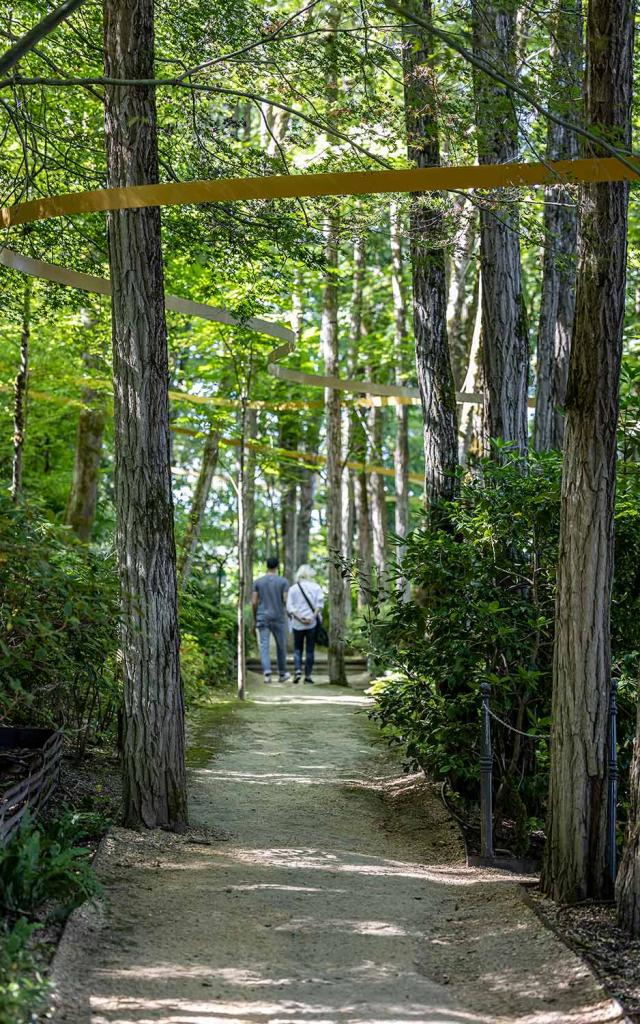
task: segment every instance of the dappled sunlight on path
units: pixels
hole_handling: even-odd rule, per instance
[[[102,912],[84,910],[74,917],[55,965],[62,992],[57,1020],[70,1024],[296,1024],[599,1024],[618,1019],[617,1006],[605,999],[585,967],[550,935],[523,904],[511,878],[495,872],[468,871],[463,864],[458,836],[431,787],[418,777],[404,777],[366,718],[366,698],[351,691],[325,687],[311,691],[259,688],[254,700],[223,719],[203,711],[192,729],[192,819],[211,832],[173,836],[115,831],[101,849],[98,866],[109,896]]]

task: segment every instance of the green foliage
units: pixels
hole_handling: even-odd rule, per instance
[[[53,905],[47,916],[51,918],[64,918],[75,906],[100,893],[101,888],[91,868],[89,849],[75,845],[85,830],[80,819],[74,823],[68,816],[48,827],[37,825],[27,814],[17,832],[5,846],[0,848],[0,890],[4,911],[14,914],[31,913],[45,903]]]
[[[206,687],[223,685],[231,681],[234,672],[237,630],[235,609],[220,603],[217,581],[212,577],[202,574],[191,578],[180,599],[181,646],[181,668],[187,703],[206,697]]]
[[[5,497],[0,499],[0,673],[6,684],[2,698],[2,715],[14,722],[63,726],[80,754],[88,741],[106,734],[113,725],[119,698],[115,669],[117,638],[117,585],[112,556],[77,543],[68,530],[54,526],[41,515],[12,505]]]
[[[29,922],[21,916],[12,926],[6,921],[0,924],[0,1024],[32,1024],[37,1018],[38,1012],[44,1008],[50,984],[44,976],[33,950],[33,938],[40,925]]]
[[[560,458],[557,454],[531,455],[524,474],[516,459],[482,461],[478,473],[462,481],[459,498],[441,509],[437,520],[424,522],[409,538],[404,571],[412,586],[412,598],[407,604],[394,597],[373,610],[365,629],[376,662],[394,671],[371,687],[376,703],[372,714],[393,743],[402,745],[409,766],[424,768],[432,777],[446,778],[457,792],[470,799],[477,798],[479,727],[479,685],[490,683],[492,710],[504,721],[520,730],[542,736],[549,732],[556,562],[559,527]],[[630,673],[637,664],[640,641],[640,500],[628,493],[619,500],[616,515],[617,568],[613,609],[613,647],[615,659]],[[493,721],[493,735],[498,794],[515,824],[541,812],[546,792],[548,741],[521,737]],[[621,689],[623,743],[628,743],[632,720],[627,703],[628,686]]]

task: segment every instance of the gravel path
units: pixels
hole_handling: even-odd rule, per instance
[[[468,871],[463,865],[458,836],[432,789],[421,780],[400,775],[393,755],[379,742],[364,712],[365,700],[354,691],[325,687],[264,689],[254,682],[252,701],[225,716],[203,712],[191,740],[192,820],[205,829],[182,837],[115,830],[103,844],[96,863],[108,896],[100,907],[81,908],[70,920],[53,969],[59,992],[55,1021],[73,1024],[367,1024],[595,1024],[621,1019],[617,1005],[605,997],[586,967],[553,936],[523,904],[513,880],[496,872]]]

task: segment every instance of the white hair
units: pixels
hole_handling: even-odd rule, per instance
[[[302,564],[298,569],[296,573],[296,581],[305,580],[312,580],[315,575],[315,570],[311,566],[307,564]]]

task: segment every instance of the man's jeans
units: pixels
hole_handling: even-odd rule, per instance
[[[307,629],[293,629],[294,641],[294,661],[296,674],[301,674],[302,667],[303,646],[306,640],[305,675],[306,680],[311,678],[314,664],[314,653],[316,634],[316,625]]]
[[[260,643],[260,655],[264,674],[271,674],[271,664],[269,650],[270,636],[273,635],[276,643],[279,675],[283,676],[287,673],[286,661],[287,657],[286,638],[286,620],[277,621],[263,621],[258,623]]]

